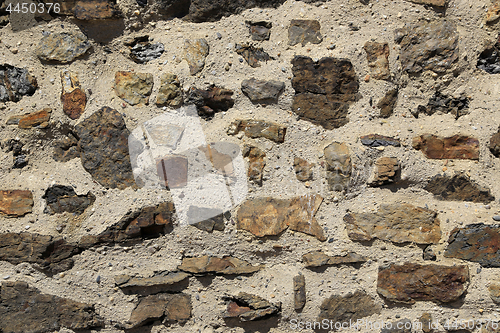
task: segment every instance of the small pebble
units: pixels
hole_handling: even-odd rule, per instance
[[[331,237],[328,241],[328,243],[333,243],[334,241],[333,237],[332,239]]]
[[[489,205],[485,205],[484,207],[485,209],[489,209],[492,207]]]
[[[222,36],[218,31],[216,34],[216,38],[219,39],[223,38],[222,37]]]
[[[101,278],[99,274],[96,279],[96,282],[99,283],[101,282]]]
[[[495,215],[494,217],[493,215],[493,220],[498,221],[500,221],[500,216],[499,215]]]
[[[6,280],[10,278],[10,275],[6,275],[2,278]]]

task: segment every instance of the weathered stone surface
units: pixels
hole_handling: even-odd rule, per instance
[[[500,267],[500,225],[486,225],[482,223],[468,225],[462,228],[456,228],[451,231],[448,241],[449,244],[445,251],[444,256],[447,257],[462,259],[480,263],[483,267]]]
[[[487,13],[486,14],[486,23],[488,24],[492,24],[497,22],[497,21],[500,17],[500,1],[496,0],[493,0],[491,5],[488,9]]]
[[[261,297],[243,292],[240,292],[238,295],[225,298],[229,301],[226,312],[224,314],[224,318],[238,318],[241,322],[263,319],[278,314],[281,310],[281,304],[274,305]]]
[[[180,83],[176,75],[168,73],[164,73],[161,77],[161,82],[156,101],[156,106],[168,106],[176,108],[181,106],[183,101],[182,88]]]
[[[272,24],[271,22],[262,21],[254,22],[250,21],[246,21],[245,23],[249,29],[249,32],[252,38],[252,40],[259,41],[269,40],[271,32]]]
[[[448,0],[406,0],[417,4],[429,5],[439,7],[445,7],[447,4]]]
[[[346,224],[346,228],[349,238],[354,241],[369,241],[375,238],[390,241],[397,243],[413,242],[419,244],[435,244],[439,242],[441,235],[440,222],[435,211],[424,208],[416,207],[409,204],[395,204],[382,204],[376,213],[349,213],[344,216],[344,220]]]
[[[100,328],[104,327],[104,321],[100,316],[96,314],[94,307],[91,305],[60,297],[54,295],[44,294],[39,290],[29,286],[26,282],[16,281],[7,281],[2,283],[0,290],[0,315],[2,319],[0,322],[0,331],[7,333],[25,333],[29,332],[38,333],[52,332],[64,328],[75,330],[89,330],[93,328]]]
[[[359,87],[359,82],[351,62],[346,59],[340,59],[329,57],[322,58],[318,62],[314,62],[311,58],[303,56],[295,56],[292,61],[292,69],[293,75],[292,86],[295,90],[295,94],[292,108],[294,112],[302,118],[330,130],[340,127],[348,123],[347,115],[350,104],[356,100]]]
[[[236,44],[235,48],[237,53],[242,56],[251,67],[255,68],[260,67],[259,61],[264,61],[266,62],[272,59],[263,49],[250,44]]]
[[[166,322],[174,322],[185,323],[191,316],[192,309],[191,298],[189,295],[181,293],[179,294],[159,294],[146,296],[139,299],[139,302],[133,310],[129,319],[124,326],[125,329],[131,329],[144,326],[157,320],[163,320]]]
[[[302,232],[314,236],[322,241],[326,240],[322,229],[314,217],[323,199],[320,195],[305,195],[291,199],[275,199],[271,197],[265,197],[250,199],[244,202],[240,207],[237,214],[237,225],[238,229],[246,230],[258,237],[262,237],[270,235],[278,235],[288,227],[292,230]]]
[[[465,115],[469,113],[469,97],[464,96],[457,98],[450,97],[442,95],[440,92],[436,92],[429,100],[428,104],[426,106],[420,105],[417,108],[416,112],[411,113],[417,118],[421,114],[431,115],[435,113],[449,113],[453,115],[457,119],[461,116]]]
[[[204,274],[208,273],[230,275],[250,274],[258,271],[264,267],[261,265],[253,266],[247,262],[234,257],[226,256],[222,258],[214,257],[205,255],[205,256],[190,258],[184,258],[178,269],[185,272],[196,274]]]
[[[60,75],[61,79],[62,86],[61,101],[63,105],[63,112],[70,118],[74,120],[79,118],[83,113],[85,109],[87,100],[86,95],[82,88],[80,84],[76,73],[73,73],[67,70],[62,70]]]
[[[46,36],[41,39],[35,52],[38,57],[43,61],[52,62],[52,61],[64,64],[69,63],[86,53],[90,49],[91,44],[83,33],[79,32],[69,33],[71,32],[63,32],[59,33],[52,33]]]
[[[315,251],[304,254],[302,257],[305,267],[320,267],[326,265],[354,264],[366,262],[368,260],[366,257],[350,252],[344,255],[331,256],[327,255],[321,251]]]
[[[477,68],[481,69],[485,71],[490,74],[496,74],[500,73],[500,39],[498,39],[494,42],[488,44],[484,50],[479,56],[477,64]],[[495,22],[500,16],[500,1],[498,1],[495,6],[498,10],[498,15],[496,15]]]
[[[305,306],[306,300],[305,279],[304,275],[300,274],[293,277],[294,302],[294,306],[295,310],[299,310],[303,308]]]
[[[153,75],[149,73],[137,73],[124,71],[120,71],[115,73],[114,89],[117,96],[124,100],[126,102],[131,105],[144,104],[148,104],[153,87]]]
[[[80,157],[80,152],[78,148],[78,140],[75,133],[73,129],[69,129],[66,136],[61,139],[54,142],[54,146],[53,159],[59,162],[66,162],[74,158]]]
[[[53,109],[47,108],[42,109],[42,110],[35,112],[22,116],[19,120],[18,127],[24,129],[28,129],[37,126],[44,127],[48,126],[48,122],[50,118],[52,110]]]
[[[199,114],[202,118],[211,119],[216,112],[226,111],[233,107],[235,101],[232,99],[233,91],[215,86],[211,86],[206,90],[199,89],[192,87],[189,92],[184,104],[192,104],[196,105]]]
[[[122,289],[130,290],[149,289],[153,289],[157,290],[161,288],[163,289],[167,289],[187,279],[191,275],[187,273],[183,272],[172,272],[167,271],[158,273],[150,277],[132,277],[128,275],[121,275],[115,276],[115,281],[116,285]]]
[[[247,120],[237,120],[232,122],[228,128],[227,133],[231,135],[235,135],[242,131],[249,137],[253,138],[257,138],[262,137],[273,141],[279,143],[283,143],[285,138],[287,128],[276,123],[264,121],[265,120],[253,120],[249,119]]]
[[[435,253],[430,245],[429,245],[425,247],[423,251],[423,259],[425,260],[436,261],[437,258]]]
[[[190,206],[187,214],[188,218],[188,223],[192,223],[192,221],[201,221],[199,222],[191,224],[199,229],[204,231],[211,232],[214,230],[223,231],[225,228],[223,212],[219,209]],[[200,220],[204,218],[208,216],[214,216],[208,219]]]
[[[128,46],[130,51],[130,58],[135,62],[141,64],[146,63],[152,60],[159,58],[163,54],[164,50],[164,45],[158,42],[153,44],[149,42],[149,35],[143,35],[124,41],[124,45]]]
[[[402,64],[403,70],[409,73],[418,73],[428,69],[438,73],[442,73],[451,68],[452,64],[458,59],[459,55],[458,40],[459,36],[455,25],[449,21],[445,20],[432,20],[428,22],[419,21],[414,23],[406,23],[403,28],[395,29],[395,42],[401,45],[401,50],[400,59]]]
[[[320,310],[318,321],[326,320],[336,322],[350,322],[348,321],[356,322],[357,320],[380,312],[382,307],[378,304],[367,294],[363,291],[358,290],[353,293],[350,293],[344,296],[338,295],[333,295],[323,301]]]
[[[323,39],[320,32],[320,25],[319,21],[315,20],[292,20],[289,27],[288,32],[289,45],[293,46],[300,43],[304,46],[308,43],[315,44],[321,43]]]
[[[12,217],[20,217],[32,212],[33,204],[34,206],[33,196],[32,192],[28,190],[2,190],[0,193],[0,213]]]
[[[186,186],[188,181],[188,158],[182,155],[168,155],[161,158],[156,161],[157,173],[160,179],[164,185],[166,189],[182,188]],[[175,172],[169,171],[167,170],[175,170]]]
[[[500,286],[498,283],[494,282],[495,283],[491,283],[488,287],[488,289],[491,299],[496,303],[500,303]]]
[[[296,176],[299,181],[305,181],[312,180],[313,176],[313,173],[312,168],[313,168],[315,164],[314,163],[310,163],[306,160],[298,157],[294,157],[294,163],[293,165]]]
[[[371,186],[379,186],[389,184],[395,182],[397,176],[400,169],[399,163],[397,158],[391,157],[380,157],[374,164],[374,168],[371,176],[367,183]]]
[[[12,101],[17,102],[25,95],[32,96],[38,87],[36,78],[30,74],[26,68],[20,68],[6,64],[0,65],[0,102]]]
[[[466,159],[479,160],[479,141],[475,138],[458,134],[451,137],[445,137],[445,138],[430,134],[424,134],[417,137],[413,138],[412,145],[414,149],[421,150],[427,158],[436,159]]]
[[[72,213],[80,215],[90,206],[95,202],[95,196],[90,191],[85,195],[77,195],[72,186],[54,185],[47,189],[42,197],[47,203],[44,212],[51,215],[66,212]]]
[[[390,89],[385,95],[377,104],[377,107],[382,110],[380,110],[380,117],[382,118],[386,118],[390,117],[393,113],[394,108],[398,98],[398,89],[396,88],[394,89]]]
[[[262,186],[263,172],[266,162],[266,155],[260,148],[251,146],[245,146],[242,153],[244,157],[248,157],[248,173],[247,173],[249,181],[259,186]]]
[[[419,320],[422,325],[422,330],[424,333],[428,333],[432,332],[432,328],[431,323],[432,325],[433,321],[431,314],[426,312],[427,313],[423,313]]]
[[[349,184],[352,168],[351,160],[349,150],[346,144],[344,143],[333,142],[324,149],[324,153],[326,164],[328,186],[331,191],[345,191]]]
[[[399,139],[394,138],[386,136],[375,134],[368,134],[370,135],[361,136],[360,139],[362,144],[370,147],[389,146],[400,147],[400,143]]]
[[[368,67],[369,65],[371,76],[372,78],[380,80],[386,80],[390,79],[389,60],[388,62],[389,52],[389,47],[387,42],[383,43],[379,43],[374,41],[367,41],[363,47],[367,55]]]
[[[187,62],[190,70],[190,74],[194,75],[202,71],[205,64],[205,60],[209,53],[209,45],[205,39],[187,40],[187,38],[184,42],[184,50],[183,57]]]
[[[440,200],[461,201],[466,201],[488,203],[496,199],[492,196],[489,189],[482,187],[470,180],[470,178],[464,174],[459,173],[452,176],[444,175],[437,175],[433,177],[425,187],[424,189],[432,193]]]
[[[108,107],[103,107],[75,127],[79,139],[79,147],[81,154],[81,162],[86,171],[90,173],[94,179],[107,188],[117,188],[122,189],[135,184],[131,166],[128,145],[128,138],[130,133],[120,113]]]
[[[15,139],[9,139],[6,143],[6,147],[8,152],[11,151],[13,152],[13,161],[14,163],[13,168],[21,168],[25,167],[28,163],[28,160],[26,155],[27,153],[23,148],[24,144],[19,140]]]
[[[469,273],[468,266],[463,265],[457,266],[427,265],[421,265],[408,262],[402,265],[392,264],[387,267],[383,267],[379,268],[377,287],[377,292],[386,299],[393,302],[408,303],[412,304],[416,301],[432,301],[446,303],[458,300],[465,292],[468,286],[469,278]]]
[[[73,13],[76,19],[88,21],[91,20],[110,19],[114,18],[118,18],[122,16],[122,14],[119,10],[116,4],[116,0],[80,0],[75,2],[73,9]]]
[[[6,123],[6,125],[18,125],[21,118],[22,119],[26,115],[15,115],[10,117],[9,118]]]
[[[272,80],[271,81],[257,80],[254,78],[243,80],[241,86],[242,91],[252,102],[259,103],[268,104],[275,103],[280,95],[283,91],[285,87],[284,82]]]
[[[498,130],[498,131],[492,135],[492,136],[490,139],[489,148],[492,154],[496,157],[500,157],[500,126]]]

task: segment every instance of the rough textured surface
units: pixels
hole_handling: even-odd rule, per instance
[[[118,287],[122,289],[133,291],[154,290],[162,290],[171,288],[180,282],[184,281],[191,275],[187,273],[183,272],[172,272],[166,271],[164,272],[160,272],[150,277],[132,277],[128,275],[121,275],[115,276],[115,282]]]
[[[416,207],[409,204],[382,204],[376,213],[350,213],[344,216],[347,232],[350,239],[356,241],[369,241],[375,238],[391,241],[397,243],[414,242],[418,244],[435,244],[439,242],[441,235],[440,222],[435,211],[424,208]]]
[[[500,303],[500,285],[497,283],[493,283],[488,286],[488,290],[491,298],[496,304]]]
[[[293,165],[296,176],[299,181],[305,181],[312,180],[313,176],[313,173],[312,168],[314,167],[314,163],[310,163],[306,160],[295,156],[294,159]]]
[[[439,7],[443,7],[447,5],[448,0],[409,0],[409,1],[417,4],[421,4],[434,6]]]
[[[352,170],[352,166],[349,149],[345,143],[334,142],[323,149],[327,167],[327,179],[330,190],[341,191],[345,191],[349,183]]]
[[[229,127],[227,132],[231,135],[237,135],[240,131],[244,131],[245,135],[251,138],[260,138],[260,137],[268,139],[278,143],[283,143],[285,138],[286,132],[286,127],[280,125],[276,123],[268,122],[260,120],[252,120],[237,120],[231,123]]]
[[[243,151],[243,156],[248,158],[248,171],[247,173],[249,181],[259,186],[262,186],[263,176],[263,170],[266,164],[266,155],[260,148],[251,146],[246,146]]]
[[[327,265],[353,264],[362,263],[368,260],[366,257],[350,252],[344,255],[331,256],[326,254],[321,251],[315,251],[304,254],[302,257],[305,267],[319,267]]]
[[[153,75],[149,73],[136,73],[123,71],[115,72],[114,90],[118,97],[119,97],[131,105],[144,104],[148,104],[153,87]]]
[[[4,64],[0,66],[0,102],[12,101],[17,102],[24,96],[32,96],[35,92],[38,86],[36,78],[28,72],[27,68],[21,68],[5,64]]]
[[[402,265],[393,264],[384,268],[379,268],[377,287],[377,292],[384,297],[387,301],[406,303],[415,303],[415,301],[433,301],[446,303],[456,301],[464,294],[467,289],[469,280],[469,270],[467,266],[422,265],[411,263],[406,263]]]
[[[116,0],[80,0],[75,2],[73,13],[76,19],[87,21],[90,20],[97,20],[117,18],[121,17],[122,15],[116,5]]]
[[[380,117],[383,118],[387,118],[391,116],[393,114],[394,110],[398,97],[398,89],[396,88],[394,89],[390,89],[381,100],[377,103],[377,107],[380,108]]]
[[[500,126],[498,130],[498,131],[491,136],[489,144],[489,148],[492,154],[496,157],[500,157]]]
[[[149,42],[149,38],[150,37],[147,35],[136,37],[124,42],[124,45],[128,46],[130,51],[130,58],[135,62],[141,64],[146,63],[152,60],[159,58],[163,54],[164,50],[164,45],[161,43],[155,43],[153,44]]]
[[[192,87],[189,91],[184,104],[192,104],[196,105],[199,114],[202,118],[209,119],[213,117],[216,112],[226,111],[233,107],[234,101],[232,97],[233,91],[215,86],[211,86],[205,90]]]
[[[33,204],[34,206],[33,196],[32,192],[28,190],[2,190],[0,193],[0,213],[1,213],[7,216],[14,217],[24,216],[25,215],[32,212]]]
[[[205,39],[187,40],[187,38],[184,42],[184,49],[183,58],[187,61],[191,75],[194,75],[202,71],[205,65],[205,60],[209,53],[209,45]]]
[[[432,178],[425,187],[424,189],[432,193],[440,200],[461,201],[466,201],[488,203],[496,199],[491,194],[489,189],[479,186],[464,174],[459,173],[452,176],[444,175],[437,175]]]
[[[187,216],[188,216],[188,223],[191,223],[191,221],[200,221],[196,223],[192,224],[194,226],[199,229],[204,231],[211,232],[215,230],[219,231],[223,231],[225,227],[224,220],[223,212],[221,210],[215,209],[192,206],[190,206]],[[212,218],[206,219],[201,221],[200,218],[207,216],[213,216]]]
[[[494,42],[488,44],[484,50],[480,55],[476,67],[483,70],[490,74],[496,74],[500,73],[500,42],[498,39]],[[496,2],[494,6],[496,8],[495,21],[500,17],[500,2]]]
[[[304,275],[300,274],[298,275],[293,277],[294,302],[294,308],[295,310],[299,310],[303,308],[305,306],[306,300],[305,279]]]
[[[193,258],[184,258],[181,265],[177,267],[179,270],[195,274],[200,274],[209,273],[231,275],[250,274],[259,271],[264,265],[260,265],[254,266],[243,260],[227,256],[222,258],[214,257],[210,257],[205,255],[205,256]]]
[[[73,61],[87,52],[91,46],[91,44],[83,33],[79,32],[72,33],[66,32],[59,33],[52,33],[42,38],[36,50],[36,54],[41,60],[49,62],[56,62],[64,64],[69,63]]]
[[[273,103],[277,101],[278,97],[282,92],[284,90],[285,86],[284,82],[281,82],[273,80],[270,81],[258,80],[254,78],[242,80],[241,89],[244,94],[247,95],[252,102],[267,104]]]
[[[80,84],[76,73],[73,73],[67,70],[63,70],[61,73],[61,80],[62,86],[61,101],[63,105],[63,111],[69,118],[74,120],[79,118],[85,110],[87,100],[86,95],[82,88]]]
[[[42,110],[25,115],[20,118],[18,123],[18,127],[23,129],[27,129],[38,126],[42,128],[47,127],[53,109],[47,108],[42,109]]]
[[[264,51],[262,47],[257,47],[251,44],[236,44],[236,50],[237,54],[241,55],[251,67],[256,68],[261,66],[260,61],[266,62],[272,59],[267,52]]]
[[[400,169],[399,163],[397,159],[393,157],[381,157],[375,161],[373,171],[371,176],[368,180],[368,185],[373,186],[379,186],[389,184],[395,182]]]
[[[281,304],[274,305],[261,297],[244,292],[240,292],[237,296],[227,297],[228,303],[226,312],[224,313],[224,317],[229,318],[237,318],[241,321],[251,321],[261,319],[278,314],[281,309]]]
[[[416,118],[421,114],[431,115],[438,112],[443,113],[449,113],[453,115],[457,119],[461,116],[465,115],[469,113],[469,98],[462,96],[457,98],[445,96],[440,93],[441,92],[436,92],[433,97],[430,98],[427,106],[419,105],[417,109],[413,114]]]
[[[423,134],[423,135],[413,138],[412,145],[414,149],[421,150],[427,158],[436,159],[466,159],[479,160],[479,141],[475,138],[458,134],[451,137],[441,137],[431,134]]]
[[[176,108],[181,106],[183,101],[182,88],[180,83],[176,75],[169,73],[164,73],[161,77],[160,87],[158,93],[156,100],[156,106],[168,106]]]
[[[95,200],[95,196],[90,192],[85,195],[77,195],[72,186],[54,185],[47,189],[42,197],[47,203],[44,212],[52,215],[55,214],[59,214],[65,212],[74,213],[79,215],[83,213],[89,206],[93,204]]]
[[[367,41],[363,47],[367,55],[368,67],[369,65],[371,76],[372,78],[380,80],[386,80],[390,79],[391,74],[389,68],[389,63],[388,59],[389,55],[389,47],[387,42],[383,43],[372,41]]]
[[[252,38],[252,40],[256,41],[260,41],[269,40],[271,34],[272,22],[260,21],[254,22],[250,21],[246,21],[245,23],[249,29],[249,32]]]
[[[289,45],[293,46],[300,43],[304,46],[308,43],[315,44],[321,43],[323,39],[320,32],[320,23],[316,20],[297,20],[295,19],[290,22],[290,26],[288,30]]]
[[[363,145],[369,146],[375,148],[375,147],[386,146],[391,146],[398,147],[401,145],[399,139],[394,138],[377,134],[370,134],[368,135],[362,136],[361,135],[360,140]]]
[[[377,303],[367,294],[363,291],[358,290],[353,293],[349,293],[345,296],[337,295],[333,295],[323,301],[320,307],[320,313],[318,319],[320,322],[325,319],[329,321],[338,322],[348,322],[350,321],[355,322],[359,319],[381,312],[381,306]]]

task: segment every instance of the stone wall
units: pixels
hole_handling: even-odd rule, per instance
[[[498,103],[500,63],[498,31],[499,3],[488,0],[306,1],[91,0],[59,2],[60,12],[4,16],[9,1],[2,2],[0,45],[0,146],[0,332],[285,332],[342,331],[350,321],[349,332],[498,332],[500,293],[500,184],[500,140]],[[43,7],[49,1],[29,1]]]

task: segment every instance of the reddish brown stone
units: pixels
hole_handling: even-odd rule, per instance
[[[399,163],[397,159],[393,157],[380,157],[374,164],[374,168],[373,173],[368,181],[368,185],[373,186],[379,186],[392,183],[396,180],[396,177],[399,171]]]
[[[32,212],[33,204],[34,206],[33,196],[32,192],[28,190],[2,190],[0,193],[0,212],[8,216],[15,217],[20,217]]]
[[[496,0],[494,0],[492,4],[488,9],[487,13],[486,14],[486,23],[489,24],[495,23],[500,17],[500,1]]]
[[[246,146],[243,151],[243,156],[248,158],[249,165],[248,168],[248,179],[252,182],[259,186],[262,186],[263,170],[266,163],[265,159],[266,155],[262,150],[256,147],[250,146]]]
[[[184,258],[178,269],[186,272],[198,274],[211,273],[231,275],[238,274],[248,274],[253,273],[263,268],[263,265],[252,266],[246,261],[228,256],[222,258],[206,256],[194,258]]]
[[[367,41],[363,47],[367,55],[368,65],[370,69],[371,75],[374,79],[382,80],[386,80],[390,79],[389,60],[388,62],[389,52],[389,47],[387,42],[383,43],[380,43],[372,41]]]
[[[287,224],[291,230],[300,232],[314,236],[321,241],[325,241],[326,239],[322,228],[314,217],[323,200],[323,197],[319,195],[308,195],[297,197],[292,199],[287,214]]]
[[[121,13],[118,9],[116,5],[116,1],[108,0],[83,0],[81,1],[76,1],[73,10],[74,15],[77,19],[82,20],[108,19],[113,18],[117,18],[121,16]]]
[[[380,117],[383,118],[389,118],[393,113],[394,108],[398,98],[398,89],[396,88],[397,89],[392,89],[388,91],[387,92],[383,98],[377,103],[377,107],[381,109],[380,112]]]
[[[62,91],[61,95],[61,99],[63,106],[63,112],[70,118],[74,120],[79,118],[83,113],[85,109],[86,105],[86,96],[80,85],[77,75],[67,70],[62,70],[60,76],[61,74]]]
[[[389,267],[379,268],[377,287],[377,292],[389,301],[414,304],[417,301],[431,301],[447,303],[458,300],[465,292],[467,288],[469,280],[469,271],[467,265],[455,266],[427,265],[422,265],[411,263],[406,263],[402,265],[391,264]]]
[[[475,138],[457,134],[451,137],[447,137],[445,138],[430,134],[425,134],[414,138],[412,144],[414,149],[421,150],[427,158],[436,159],[466,159],[479,160],[479,141]]]
[[[45,108],[41,110],[24,116],[19,120],[18,127],[23,129],[27,129],[40,125],[44,126],[48,125],[48,122],[50,118],[52,110],[51,108]]]

